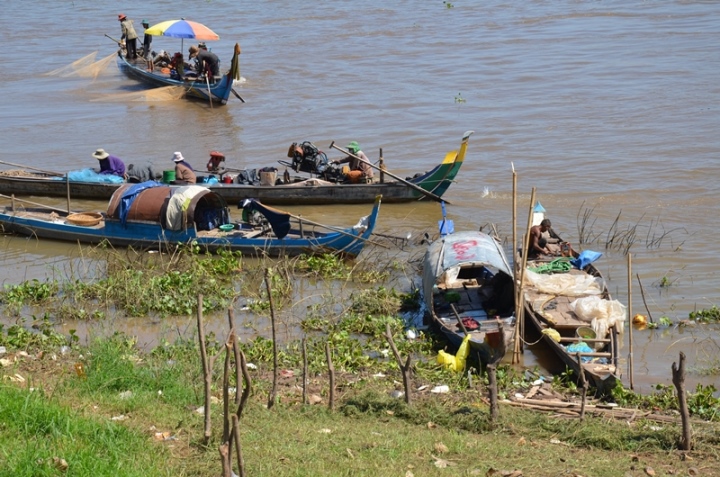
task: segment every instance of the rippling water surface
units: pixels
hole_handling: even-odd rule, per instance
[[[632,311],[645,313],[645,303],[655,317],[666,316],[678,323],[691,311],[718,303],[718,272],[716,220],[720,173],[719,99],[717,37],[720,3],[615,1],[451,2],[452,8],[439,1],[234,2],[219,0],[178,5],[156,0],[123,2],[122,10],[138,23],[144,17],[152,23],[182,17],[206,23],[222,37],[208,46],[227,62],[235,41],[242,45],[241,72],[246,81],[238,90],[247,103],[234,100],[226,107],[212,109],[205,103],[130,101],[121,95],[141,88],[119,74],[113,60],[98,78],[43,76],[96,51],[98,61],[113,54],[116,45],[103,34],[120,37],[115,1],[72,1],[56,2],[6,2],[0,21],[0,36],[6,52],[0,91],[1,160],[59,172],[95,165],[91,153],[100,146],[130,162],[150,161],[158,168],[169,168],[172,153],[178,150],[200,168],[211,150],[222,150],[234,167],[262,167],[283,158],[291,142],[310,140],[327,151],[331,141],[357,140],[372,159],[382,147],[389,170],[405,177],[430,168],[458,144],[465,130],[474,130],[467,159],[456,184],[448,191],[449,211],[459,229],[494,223],[505,237],[512,232],[512,167],[518,172],[518,229],[523,230],[533,187],[558,231],[575,243],[581,234],[594,239],[581,247],[605,252],[599,264],[618,299],[628,302],[627,256],[605,244],[614,233],[635,229],[631,272],[640,276],[646,295],[643,301],[635,276],[632,291]],[[695,371],[718,362],[718,329],[713,327],[675,328],[634,333],[635,382],[640,386],[670,381],[670,365],[684,349]],[[44,277],[50,268],[78,254],[71,247],[3,237],[3,282],[16,284],[21,278]],[[436,204],[383,206],[379,231],[393,233],[434,231],[440,212]],[[293,209],[315,219],[343,223],[366,212],[364,206]],[[180,50],[181,40],[155,37],[154,49]],[[697,374],[693,378],[711,384],[718,379]],[[671,286],[658,287],[664,277]],[[101,209],[102,204],[80,204]]]

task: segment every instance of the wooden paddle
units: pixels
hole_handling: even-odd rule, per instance
[[[231,91],[241,102],[245,103],[245,100],[233,89],[231,89]]]
[[[450,202],[432,193],[413,183],[403,179],[396,175],[390,172],[386,169],[382,169],[367,161],[365,161],[359,157],[340,147],[335,145],[334,141],[330,144],[330,148],[334,148],[342,152],[347,155],[367,164],[371,167],[384,173],[406,185],[420,192],[433,200],[440,202],[444,202],[452,205]]]
[[[207,74],[205,75],[207,87],[209,100],[210,102],[211,109],[213,109],[213,106],[212,95],[209,82],[209,78]]]

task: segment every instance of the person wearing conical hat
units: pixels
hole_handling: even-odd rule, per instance
[[[333,161],[333,164],[341,164],[348,163],[350,171],[347,178],[352,182],[372,182],[374,174],[368,158],[361,149],[357,141],[351,141],[345,148],[351,153],[343,159]]]
[[[113,174],[125,178],[126,167],[123,161],[119,158],[117,156],[111,155],[101,148],[99,148],[91,155],[99,161],[100,170],[100,174]]]
[[[125,14],[121,13],[117,15],[120,22],[122,32],[121,41],[125,40],[126,48],[126,59],[131,60],[137,59],[137,40],[138,36],[133,25],[133,20],[129,19]]]

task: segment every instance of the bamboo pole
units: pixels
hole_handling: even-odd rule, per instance
[[[516,326],[513,359],[513,363],[518,363],[521,349],[521,342],[524,331],[524,300],[523,285],[529,250],[527,244],[528,239],[532,225],[533,208],[535,200],[536,190],[534,187],[532,189],[525,237],[521,246],[522,253],[521,266],[519,271],[520,279],[517,284],[516,303]]]
[[[633,348],[633,334],[632,311],[632,254],[628,252],[627,259],[628,274],[627,278],[628,288],[628,304],[629,330],[628,334],[629,344],[629,353],[628,360],[630,389],[634,391],[634,371]]]
[[[70,189],[70,182],[69,173],[65,175],[66,182],[67,200],[67,208],[68,214],[71,209],[70,200],[71,200]]]

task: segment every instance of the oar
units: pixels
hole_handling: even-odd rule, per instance
[[[213,109],[212,95],[209,82],[209,77],[206,73],[206,82],[208,91],[208,95],[210,103],[211,109]]]
[[[107,36],[106,37],[112,40],[119,45],[121,43],[120,41],[113,38],[106,34],[103,36]]]
[[[340,151],[349,156],[354,158],[367,164],[371,167],[382,172],[412,188],[431,198],[436,201],[440,202],[444,202],[452,205],[451,202],[444,199],[437,195],[427,191],[421,187],[413,183],[403,179],[396,175],[390,172],[386,169],[383,170],[371,163],[362,159],[346,150],[335,145],[334,141],[330,144],[330,148],[334,148]]]
[[[235,90],[231,88],[231,92],[242,102],[245,103],[245,101]]]
[[[390,248],[385,245],[362,237],[361,236],[352,234],[347,232],[341,228],[327,225],[316,222],[286,212],[290,217],[299,221],[318,226],[350,236],[381,247],[386,248]]]
[[[5,164],[16,167],[33,170],[39,172],[41,172],[47,174],[59,176],[63,176],[66,174],[51,171],[47,171],[42,169],[35,168],[30,166],[17,164],[0,160],[0,164]]]
[[[23,199],[19,199],[13,196],[8,196],[0,193],[0,197],[3,198],[10,199],[15,202],[20,202],[29,204],[54,211],[70,213],[69,209],[67,210],[54,207]]]

